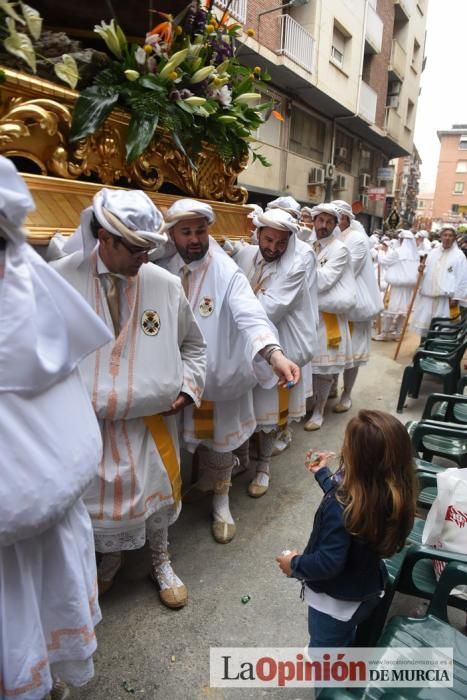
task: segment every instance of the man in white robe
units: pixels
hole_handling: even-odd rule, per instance
[[[268,389],[276,385],[278,375],[281,386],[290,381],[298,382],[300,374],[299,368],[284,356],[275,331],[261,305],[254,295],[245,276],[234,262],[209,235],[209,226],[214,220],[214,212],[208,204],[190,199],[180,199],[170,207],[166,216],[166,224],[177,252],[172,257],[160,261],[169,271],[181,278],[194,314],[207,341],[207,366],[206,385],[202,403],[198,411],[190,406],[185,409],[183,419],[183,435],[185,447],[193,453],[200,445],[199,456],[203,472],[197,486],[202,491],[214,490],[212,533],[216,541],[223,544],[231,541],[237,530],[229,508],[229,493],[232,471],[236,463],[233,452],[251,436],[256,426],[252,389],[258,382]]]
[[[387,296],[387,304],[383,314],[381,332],[372,339],[378,341],[399,340],[418,275],[419,254],[413,233],[408,230],[403,230],[399,236],[400,247],[389,251],[382,261],[385,279],[389,286]]]
[[[277,331],[281,346],[288,357],[302,369],[310,360],[317,343],[316,324],[317,310],[316,263],[312,249],[297,239],[298,225],[291,215],[278,208],[268,210],[263,214],[258,214],[254,219],[257,229],[258,245],[251,245],[240,249],[234,259],[246,275],[254,292]],[[259,450],[257,457],[256,474],[248,489],[248,495],[257,498],[263,496],[268,491],[271,459],[277,433],[293,421],[299,421],[306,414],[306,388],[303,379],[291,388],[275,387],[269,390],[257,385],[253,391]],[[309,276],[313,276],[314,296],[310,294]]]
[[[104,443],[104,454],[98,477],[86,495],[86,503],[93,521],[96,550],[103,555],[98,567],[100,592],[108,591],[122,563],[122,550],[140,549],[148,539],[152,554],[152,578],[158,587],[161,601],[168,607],[182,607],[187,601],[187,589],[174,572],[168,554],[168,527],[177,519],[180,509],[181,487],[178,436],[175,414],[191,403],[199,404],[204,385],[206,361],[205,343],[178,279],[152,264],[147,265],[149,251],[167,241],[162,215],[143,191],[103,190],[95,195],[92,207],[83,211],[80,228],[68,244],[68,250],[76,248],[75,252],[53,263],[54,268],[76,288],[112,331],[114,341],[82,363],[81,369],[101,427]]]
[[[313,208],[315,214],[314,223],[316,238],[314,249],[317,259],[318,301],[319,313],[318,348],[312,359],[314,409],[311,417],[305,424],[304,429],[310,431],[319,430],[324,420],[324,410],[334,376],[350,366],[353,360],[352,345],[347,315],[354,305],[356,294],[356,287],[352,269],[350,252],[345,244],[338,240],[334,232],[338,221],[338,211],[332,204],[320,204]]]
[[[1,408],[0,431],[1,456],[0,514],[0,697],[24,700],[42,700],[53,688],[53,697],[58,699],[69,695],[64,681],[79,686],[90,680],[94,674],[92,657],[96,647],[95,626],[101,618],[97,597],[96,569],[91,520],[80,497],[97,472],[102,453],[102,439],[90,400],[77,368],[82,358],[109,342],[111,336],[105,326],[76,292],[26,243],[23,226],[26,215],[35,207],[29,191],[11,162],[0,157],[0,402]]]
[[[415,301],[411,323],[411,327],[416,333],[423,335],[430,327],[431,319],[435,317],[456,318],[460,315],[459,303],[467,298],[467,259],[456,244],[456,228],[449,224],[444,224],[440,232],[441,245],[431,251],[427,256],[423,274],[423,278]]]
[[[340,399],[332,410],[337,413],[347,412],[352,405],[351,393],[358,374],[359,368],[367,363],[369,359],[372,321],[382,310],[381,298],[374,272],[369,241],[368,237],[360,223],[356,221],[350,205],[342,200],[336,200],[332,203],[339,211],[339,227],[336,237],[347,246],[350,252],[357,293],[354,305],[347,315],[350,325],[352,345],[352,360],[349,367],[343,371],[343,389]]]
[[[282,196],[270,201],[267,205],[266,210],[275,209],[280,209],[289,213],[292,217],[298,221],[300,217],[301,208],[299,203],[291,196]]]
[[[420,230],[415,234],[415,238],[418,251],[420,257],[427,255],[427,253],[431,251],[431,244],[429,240],[429,236],[428,232],[424,230]]]

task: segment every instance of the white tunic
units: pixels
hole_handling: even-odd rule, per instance
[[[287,357],[302,368],[310,361],[317,344],[316,325],[317,308],[313,308],[309,281],[316,266],[314,254],[310,247],[300,242],[293,234],[289,239],[287,249],[279,259],[269,263],[265,261],[258,246],[254,245],[243,247],[234,258],[249,280],[256,291],[256,295],[278,332],[280,343]],[[254,390],[254,401],[256,418],[259,429],[276,427],[279,419],[279,394],[277,388],[267,389],[257,386]],[[288,420],[300,420],[306,412],[306,386],[302,378],[297,385],[288,391]],[[316,273],[314,273],[314,284],[316,287]]]
[[[380,295],[374,273],[368,237],[365,232],[359,229],[353,221],[348,228],[337,233],[337,238],[346,244],[351,254],[352,266],[357,289],[357,297],[355,307],[348,313],[348,319],[351,323],[352,355],[352,366],[360,366],[366,364],[369,358],[371,334],[371,321],[383,308]]]
[[[433,317],[444,317],[449,318],[450,314],[449,302],[451,299],[461,301],[465,300],[467,296],[467,260],[455,242],[449,249],[445,249],[441,246],[437,247],[428,254],[423,279],[415,302],[411,325],[412,329],[419,334],[426,333]]]
[[[203,399],[214,403],[213,438],[199,438],[196,433],[192,406],[185,408],[183,420],[183,435],[185,446],[192,452],[200,444],[222,453],[229,452],[237,448],[251,436],[256,426],[252,394],[253,387],[258,383],[268,388],[276,385],[277,379],[268,364],[257,353],[267,345],[278,343],[278,338],[261,305],[254,295],[246,277],[211,237],[208,253],[200,260],[189,263],[189,301],[207,343],[207,363],[206,386]],[[158,261],[170,271],[182,277],[184,273],[185,263],[178,253],[168,259]]]
[[[393,316],[405,315],[412,296],[414,287],[416,283],[418,275],[419,257],[415,241],[412,239],[403,239],[400,247],[390,251],[384,258],[383,263],[386,281],[390,285],[388,306],[386,310],[387,314]]]
[[[318,301],[319,310],[318,349],[312,360],[313,374],[336,374],[351,366],[353,361],[353,352],[347,316],[353,305],[356,295],[356,289],[355,282],[351,267],[350,253],[347,247],[332,234],[330,236],[319,241],[321,249],[317,255]],[[322,311],[336,315],[341,339],[338,345],[329,348],[326,329]]]
[[[92,517],[97,551],[117,551],[142,547],[146,538],[145,521],[152,515],[160,528],[176,520],[180,506],[176,501],[164,462],[143,419],[169,410],[172,403],[182,390],[199,403],[203,389],[206,363],[205,344],[178,279],[152,264],[142,266],[137,276],[122,281],[127,306],[126,319],[117,338],[82,363],[81,369],[101,427],[104,445],[104,453],[98,477],[85,494],[85,501]],[[102,280],[98,274],[96,252],[82,262],[82,255],[78,252],[53,263],[54,267],[77,289],[109,327],[113,328]],[[179,460],[178,435],[175,416],[167,416],[163,420]],[[147,317],[149,311],[152,319],[148,332]]]
[[[3,269],[3,257],[0,252],[0,399],[2,410],[0,425],[1,456],[0,513],[0,697],[24,700],[42,700],[52,688],[52,672],[73,685],[82,685],[93,677],[92,655],[96,648],[95,626],[101,618],[98,602],[95,557],[91,521],[80,496],[97,471],[102,452],[102,437],[88,396],[76,366],[83,356],[109,341],[110,334],[77,293],[58,276],[26,243],[8,246],[5,277]]]

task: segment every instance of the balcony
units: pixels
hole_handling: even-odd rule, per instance
[[[375,123],[377,100],[377,93],[366,83],[363,80],[361,83],[359,109],[359,115],[364,119],[371,124]]]
[[[226,0],[215,0],[214,4],[221,9],[224,10],[229,7],[228,11],[231,16],[243,24],[246,22],[247,16],[247,0],[234,0],[230,3]]]
[[[280,39],[281,43],[280,48],[277,52],[279,56],[283,54],[305,70],[311,73],[313,65],[314,39],[301,25],[288,15],[280,15]]]
[[[400,143],[401,139],[401,128],[402,124],[400,115],[398,113],[395,109],[388,108],[386,109],[385,124],[385,128],[387,133],[389,137],[398,143]]]
[[[367,53],[380,53],[382,45],[383,26],[383,22],[374,8],[370,5],[368,5],[367,14],[367,18],[365,34],[365,41]]]
[[[389,71],[389,79],[394,80],[403,81],[406,73],[407,56],[405,51],[397,40],[393,40],[392,45],[391,57],[388,69]]]
[[[404,23],[409,21],[412,13],[413,13],[413,0],[394,0],[395,12],[395,17],[396,21]]]

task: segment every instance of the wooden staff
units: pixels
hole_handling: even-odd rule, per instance
[[[393,360],[396,360],[398,356],[404,337],[409,321],[410,316],[415,300],[417,294],[423,277],[426,261],[426,256],[422,256],[420,259],[419,273],[409,305],[407,309],[406,317],[404,323],[401,333],[400,339],[397,345]]]

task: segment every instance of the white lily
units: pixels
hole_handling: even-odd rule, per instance
[[[205,104],[207,100],[206,99],[206,98],[196,96],[192,96],[183,100],[184,103],[189,105],[192,106],[201,106]]]
[[[136,80],[140,77],[140,73],[138,71],[130,69],[128,69],[124,71],[124,73],[127,79],[131,82],[135,81]]]
[[[95,25],[94,30],[104,41],[111,52],[119,58],[122,58],[123,52],[126,48],[127,44],[127,40],[123,32],[113,18],[109,24],[107,24],[102,20],[100,25]]]
[[[195,84],[201,82],[207,78],[215,71],[215,67],[211,65],[198,69],[192,76],[190,80],[190,84]]]
[[[170,74],[173,71],[185,60],[188,55],[188,49],[184,49],[177,52],[172,56],[170,60],[159,73],[160,77],[167,78]]]
[[[245,93],[240,95],[234,99],[234,103],[239,104],[254,105],[262,99],[262,95],[258,93]]]
[[[14,8],[12,3],[8,2],[8,0],[0,0],[0,9],[4,11],[6,15],[10,17],[21,24],[25,25],[25,20],[18,14]]]

